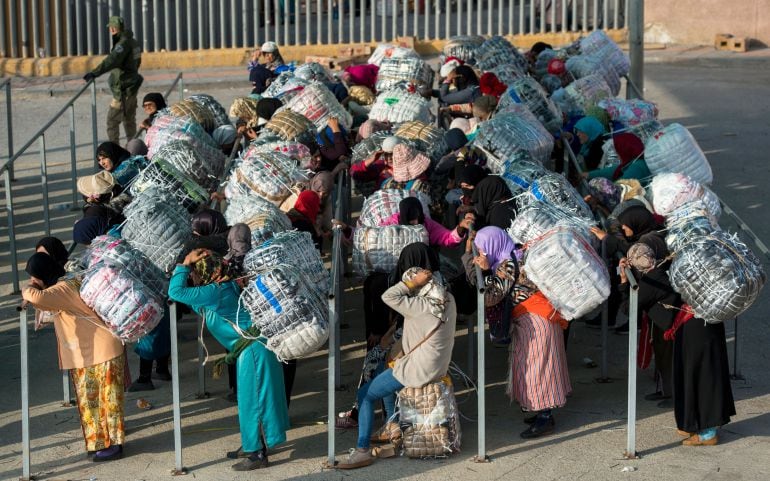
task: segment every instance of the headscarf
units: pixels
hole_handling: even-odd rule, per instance
[[[448,298],[447,293],[447,286],[440,272],[436,272],[428,282],[417,291],[417,296],[425,298],[430,305],[430,310],[431,314],[440,320],[443,320],[444,312]],[[401,280],[405,282],[411,281],[422,269],[418,267],[411,267],[403,274]]]
[[[422,203],[415,197],[406,197],[399,202],[399,224],[404,225],[410,225],[412,220],[417,220],[419,224],[425,224],[425,216]]]
[[[598,120],[602,125],[606,132],[610,124],[611,119],[607,111],[596,105],[591,105],[585,109],[585,115],[588,117],[592,117]]]
[[[214,252],[209,252],[206,256],[198,260],[193,266],[192,270],[193,272],[192,279],[194,286],[201,286],[213,283],[215,278],[221,283],[232,279],[233,274],[229,266],[220,255]]]
[[[613,171],[612,179],[617,180],[622,174],[625,167],[629,164],[642,156],[644,152],[644,145],[641,139],[637,136],[631,133],[621,133],[613,136],[613,145],[621,161],[620,165]]]
[[[128,142],[125,149],[129,152],[131,156],[146,156],[148,153],[148,148],[146,144],[140,139],[133,139]]]
[[[204,237],[224,233],[228,228],[226,219],[221,212],[207,208],[203,208],[192,216],[191,223],[191,227],[194,235]]]
[[[252,246],[251,241],[251,230],[248,225],[241,223],[236,223],[230,229],[227,238],[228,248],[228,252],[225,258],[237,260],[243,258],[250,251]]]
[[[48,287],[55,285],[60,277],[65,276],[65,270],[55,259],[47,254],[41,253],[34,253],[29,259],[25,269],[28,274],[41,280]]]
[[[393,179],[397,182],[407,182],[417,178],[427,171],[430,164],[430,159],[424,154],[416,151],[406,144],[398,144],[393,149]]]
[[[645,243],[641,242],[637,242],[630,247],[626,256],[631,266],[643,274],[647,274],[656,267],[656,261],[657,261],[655,253],[651,247]]]
[[[401,252],[396,265],[389,279],[391,286],[401,280],[404,273],[412,267],[418,267],[429,270],[434,273],[440,270],[440,261],[437,253],[427,245],[420,242],[407,245]]]
[[[59,265],[64,266],[69,258],[69,252],[61,240],[55,237],[44,237],[38,241],[35,247],[36,250],[41,247],[45,248],[46,251]]]
[[[259,117],[267,121],[269,121],[275,113],[283,104],[279,99],[273,98],[261,98],[256,104],[256,112]]]
[[[106,233],[110,226],[110,219],[102,216],[86,216],[76,222],[73,227],[73,239],[75,243],[87,245],[91,243],[95,238]]]
[[[117,144],[109,141],[99,145],[97,149],[97,156],[107,157],[113,162],[113,170],[124,160],[130,157],[131,153]]]
[[[294,208],[295,210],[307,218],[310,222],[315,223],[317,217],[320,210],[320,196],[311,190],[305,190],[299,194],[295,203]]]
[[[456,76],[455,80],[455,84],[459,90],[461,90],[471,86],[479,86],[479,80],[474,70],[470,67],[466,65],[460,65],[454,69]]]
[[[396,146],[401,143],[401,138],[392,135],[383,139],[381,146],[381,151],[388,153],[392,153]]]
[[[314,175],[310,181],[310,190],[319,194],[323,191],[330,194],[334,187],[334,178],[331,173],[327,171],[323,171]]]
[[[658,227],[653,215],[648,209],[642,206],[633,206],[622,212],[618,217],[618,220],[621,225],[625,225],[633,231],[633,235],[631,236],[630,240],[634,241],[638,240],[641,236],[654,230]]]
[[[345,80],[349,83],[355,85],[361,85],[369,88],[374,92],[379,68],[376,64],[363,64],[359,65],[348,66],[345,70]]]
[[[486,72],[480,77],[479,82],[481,93],[484,95],[492,96],[498,99],[504,93],[508,86],[501,82],[495,74],[491,72]]]
[[[588,188],[591,195],[593,197],[601,204],[611,211],[620,203],[622,190],[620,186],[617,185],[608,179],[600,177],[596,177],[588,182]]]
[[[503,179],[498,176],[487,176],[478,183],[473,190],[472,198],[471,200],[478,215],[485,218],[494,203],[510,199],[512,195],[510,190]]]
[[[167,106],[165,99],[161,93],[153,92],[154,93],[149,93],[145,95],[143,99],[143,103],[147,102],[151,102],[155,103],[157,110],[165,109]]]
[[[455,178],[456,184],[465,183],[472,186],[476,186],[482,180],[488,176],[488,172],[480,166],[475,164],[465,165],[460,164],[455,172]],[[472,194],[472,191],[468,191],[468,195]]]
[[[586,156],[590,151],[592,142],[604,134],[605,130],[600,121],[593,117],[589,116],[585,116],[578,121],[575,125],[574,130],[583,132],[587,135],[588,141],[582,145],[580,152],[581,155]]]
[[[462,117],[454,118],[450,124],[450,131],[457,129],[461,131],[467,135],[472,129],[471,122],[467,119]],[[465,142],[466,140],[466,144],[468,140],[466,136]]]
[[[468,143],[468,140],[466,136],[464,131],[458,128],[452,128],[444,134],[444,140],[447,145],[451,151],[455,151],[460,149]],[[467,119],[462,119],[466,120],[467,123]]]
[[[217,145],[221,147],[232,144],[235,142],[237,132],[235,128],[231,125],[227,124],[228,125],[222,125],[216,128],[212,133],[212,138]]]
[[[508,234],[503,229],[492,226],[481,228],[476,234],[474,243],[481,253],[483,253],[487,258],[493,271],[497,270],[501,263],[508,259],[512,259],[514,254],[515,244]]]

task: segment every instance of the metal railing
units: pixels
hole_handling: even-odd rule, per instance
[[[2,88],[4,92],[6,106],[7,152],[8,152],[7,157],[9,159],[13,156],[14,152],[13,143],[13,131],[12,118],[13,120],[12,107],[11,80],[10,78],[5,78],[0,81],[0,88]],[[14,180],[13,165],[9,169],[10,181]]]
[[[179,0],[113,0],[107,1],[76,0],[65,2],[44,2],[41,12],[36,2],[6,2],[0,5],[0,27],[8,32],[8,36],[0,35],[0,52],[4,57],[21,58],[107,54],[112,45],[106,24],[110,15],[120,15],[146,52],[198,50],[220,48],[249,48],[271,39],[282,45],[364,43],[390,41],[399,36],[413,36],[419,39],[445,39],[454,35],[521,35],[537,33],[587,32],[596,29],[626,29],[629,5],[627,0],[417,0],[405,0],[236,0],[226,1],[204,0],[186,2]]]

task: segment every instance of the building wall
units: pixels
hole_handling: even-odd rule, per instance
[[[660,43],[712,45],[716,34],[727,33],[743,37],[749,37],[765,45],[770,45],[770,0],[645,0],[645,42]]]

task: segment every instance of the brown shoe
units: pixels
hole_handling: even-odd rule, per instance
[[[335,467],[338,469],[355,469],[371,465],[375,459],[372,455],[371,451],[362,452],[354,448],[350,452],[349,456],[345,459],[337,463]]]
[[[382,459],[391,458],[396,456],[396,448],[393,444],[389,443],[383,445],[374,447],[371,452],[374,457]]]
[[[676,432],[678,435],[687,438],[691,437],[696,433],[693,433],[677,429]]]
[[[715,435],[714,437],[707,440],[701,440],[699,435],[696,434],[682,441],[683,446],[713,446],[718,444],[718,436]]]
[[[376,444],[382,444],[396,442],[401,439],[402,434],[399,424],[392,422],[388,422],[383,427],[370,437],[370,442]]]

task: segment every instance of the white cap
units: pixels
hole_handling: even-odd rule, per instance
[[[442,65],[440,69],[440,77],[445,78],[460,65],[459,61],[453,59]]]
[[[264,43],[263,43],[261,47],[260,46],[260,51],[264,53],[273,53],[277,51],[278,47],[276,43],[272,41],[268,41]]]
[[[401,140],[395,136],[389,136],[384,139],[382,143],[381,150],[387,153],[392,153],[396,145],[400,144]]]

